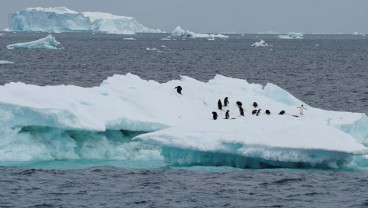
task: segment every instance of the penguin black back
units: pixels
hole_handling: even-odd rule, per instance
[[[256,114],[257,117],[261,111],[261,109],[259,109]]]
[[[227,106],[229,104],[228,97],[225,97],[224,102],[224,106]]]
[[[225,114],[225,119],[229,119],[229,110],[227,110]]]
[[[218,114],[216,112],[212,112],[213,116],[213,119],[216,120],[217,120]]]
[[[218,101],[218,109],[221,110],[222,110],[222,104],[220,98]]]
[[[239,107],[240,115],[243,116],[244,116],[244,110],[240,105]]]
[[[268,110],[267,110],[264,112],[268,115],[270,115],[272,113]]]
[[[252,115],[255,115],[256,114],[258,110],[253,110],[252,113]]]
[[[279,115],[284,115],[285,114],[285,110],[281,110],[283,111],[280,111]]]
[[[257,108],[258,106],[257,102],[254,102],[253,105],[254,108]]]
[[[177,90],[177,93],[182,94],[181,91],[182,91],[182,87],[180,86],[176,86],[178,87],[173,88]]]
[[[236,102],[236,103],[238,107],[241,107],[242,105],[243,104],[239,101]]]

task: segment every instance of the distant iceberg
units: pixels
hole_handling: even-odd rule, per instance
[[[8,15],[8,23],[11,31],[28,31],[51,32],[57,33],[66,32],[98,32],[110,34],[124,34],[147,33],[160,33],[163,31],[156,29],[150,29],[145,27],[134,18],[132,17],[118,16],[107,13],[95,12],[76,12],[65,7],[45,8],[38,7],[36,8],[30,8],[13,12]]]
[[[0,65],[9,64],[14,64],[14,62],[4,60],[0,60]]]
[[[254,43],[250,46],[257,47],[265,47],[269,46],[264,40],[260,40],[260,41]]]
[[[7,49],[23,48],[26,49],[57,49],[57,47],[60,43],[51,35],[49,35],[44,38],[38,39],[40,40],[30,41],[32,42],[19,43],[7,45]]]
[[[181,80],[173,80],[166,83],[161,83],[151,80],[144,80],[134,74],[111,76],[99,86],[88,88],[69,85],[51,86],[38,86],[21,83],[11,83],[0,86],[0,134],[5,141],[0,150],[0,161],[24,161],[42,159],[76,159],[80,158],[105,159],[125,158],[125,152],[139,152],[133,142],[156,147],[168,164],[189,166],[196,165],[230,166],[244,168],[281,167],[311,167],[334,168],[345,167],[354,156],[368,153],[367,143],[368,127],[368,119],[365,114],[357,113],[327,111],[305,105],[308,109],[304,116],[295,117],[299,112],[298,107],[302,102],[288,92],[273,84],[262,85],[249,83],[245,80],[230,78],[219,75],[207,82],[202,82],[182,75]],[[230,103],[225,109],[230,111],[230,120],[223,119],[225,114],[217,108],[217,101],[228,96]],[[127,141],[124,146],[119,146],[119,151],[110,152],[115,146],[106,139],[110,137],[115,141],[123,141],[128,131],[135,138]],[[259,116],[252,115],[252,101],[257,101],[262,111]],[[246,116],[239,116],[239,109],[235,101],[242,101]],[[76,149],[77,140],[84,140],[88,143]],[[216,111],[220,117],[216,121],[212,119],[211,111]],[[97,142],[93,138],[97,138],[99,142],[90,150],[88,141]],[[176,86],[183,86],[182,96],[175,91]],[[263,113],[267,108],[271,111],[271,116]],[[282,110],[286,110],[285,116],[277,114]]]
[[[279,35],[278,37],[281,39],[303,39],[303,35],[302,33],[294,32],[290,32],[286,35]]]
[[[354,32],[353,35],[361,36],[365,37],[365,34],[363,33],[358,32]]]
[[[172,33],[171,36],[181,37],[192,38],[205,38],[213,40],[215,38],[228,38],[230,37],[225,35],[219,34],[213,34],[195,33],[193,32],[188,30],[184,30],[179,26],[177,26]]]

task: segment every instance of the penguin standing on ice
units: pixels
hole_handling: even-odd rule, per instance
[[[177,93],[182,94],[181,91],[182,91],[182,87],[180,86],[176,86],[178,87],[173,88],[177,90]]]
[[[300,115],[303,115],[303,111],[308,109],[304,108],[303,104],[299,107],[296,108],[300,108]]]
[[[221,110],[222,110],[222,103],[220,98],[218,101],[218,109]]]
[[[256,114],[258,110],[253,110],[252,113],[252,115],[256,115]]]
[[[267,111],[266,109],[265,114],[270,115],[271,113],[268,109]]]
[[[217,120],[218,114],[216,112],[212,112],[213,118],[213,120]]]
[[[257,102],[254,102],[253,105],[254,108],[257,108],[258,106]]]
[[[224,107],[227,107],[228,103],[229,105],[228,97],[225,97],[224,102]]]
[[[240,116],[244,116],[244,109],[240,106],[239,105]]]
[[[279,115],[284,115],[286,113],[285,110],[281,110],[283,111],[280,111]]]
[[[256,114],[257,117],[261,111],[261,109],[259,109]]]
[[[229,119],[229,110],[227,110],[225,114],[225,119]]]

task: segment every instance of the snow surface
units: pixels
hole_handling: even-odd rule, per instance
[[[44,38],[38,39],[40,40],[30,41],[32,42],[19,43],[7,45],[7,49],[23,48],[26,49],[57,49],[57,47],[60,43],[51,35],[49,35]]]
[[[188,30],[184,30],[179,26],[177,26],[172,33],[171,36],[183,37],[192,38],[208,38],[210,40],[214,40],[216,38],[229,38],[229,36],[227,36],[220,34],[213,34],[195,33],[193,32]]]
[[[8,15],[8,20],[10,31],[29,31],[52,32],[56,33],[65,32],[98,32],[112,34],[124,34],[147,33],[159,33],[162,31],[145,27],[132,17],[118,16],[107,13],[97,12],[77,12],[64,7],[44,8],[39,7],[35,8],[26,8],[28,9],[13,12]]]
[[[264,40],[260,40],[260,41],[254,43],[250,46],[259,47],[265,47],[269,46]]]
[[[151,132],[139,135],[134,139],[149,145],[162,147],[161,152],[167,163],[183,165],[227,165],[239,167],[260,167],[264,164],[285,167],[293,167],[301,162],[313,167],[340,167],[349,162],[353,155],[367,154],[367,148],[362,144],[368,144],[368,119],[365,114],[357,113],[326,111],[309,106],[278,86],[269,83],[265,86],[248,83],[244,80],[226,77],[219,75],[206,83],[184,76],[180,79],[161,84],[155,81],[142,79],[135,75],[126,75],[115,75],[102,82],[99,87],[85,88],[70,85],[52,86],[39,86],[20,83],[10,83],[0,87],[0,116],[9,129],[16,127],[35,127],[57,129],[64,131],[93,132],[125,131],[136,132]],[[230,104],[224,110],[230,110],[230,117],[235,119],[224,120],[224,111],[217,110],[217,100],[229,97]],[[253,101],[258,102],[259,106],[263,110],[259,116],[251,115]],[[240,117],[235,101],[242,101],[246,116]],[[293,117],[299,113],[298,108],[302,103],[307,109],[304,116]],[[173,88],[179,85],[183,87],[182,95],[178,94]],[[219,115],[219,120],[213,121],[211,111],[216,111]],[[282,110],[286,110],[286,115],[277,115]],[[271,111],[271,116],[263,113],[267,109]]]
[[[279,35],[278,37],[281,39],[303,39],[303,35],[302,33],[294,32],[290,32],[286,35]]]
[[[0,60],[0,65],[9,64],[14,64],[14,62],[4,60]]]

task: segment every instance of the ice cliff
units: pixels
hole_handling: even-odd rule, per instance
[[[39,86],[20,83],[10,83],[0,87],[0,160],[32,160],[37,159],[116,158],[137,157],[137,151],[146,152],[153,157],[158,157],[151,148],[145,149],[137,148],[137,144],[158,148],[166,162],[173,165],[210,165],[219,166],[224,165],[245,168],[280,167],[324,167],[332,168],[345,167],[357,156],[367,154],[368,134],[368,120],[365,114],[357,113],[326,111],[309,106],[278,86],[271,84],[265,86],[249,83],[244,80],[226,77],[219,75],[206,83],[184,76],[177,80],[161,83],[151,80],[144,80],[134,74],[111,76],[96,87],[86,88],[71,85],[51,86]],[[217,107],[217,101],[229,96],[230,104],[221,111]],[[257,116],[252,114],[254,100],[258,103],[261,113]],[[245,116],[241,116],[235,101],[240,101],[245,111]],[[307,109],[304,116],[299,116],[298,108],[302,103]],[[180,85],[183,89],[181,96],[173,88]],[[230,110],[230,120],[223,119],[226,110]],[[218,120],[212,120],[212,111],[218,112]],[[280,110],[286,110],[286,115],[279,115]],[[126,135],[131,135],[134,140],[126,140]],[[30,145],[36,149],[31,151],[26,150]],[[270,116],[264,113],[266,109],[271,111]],[[117,141],[124,141],[117,146]]]
[[[22,10],[13,12],[8,15],[8,22],[10,31],[29,31],[52,32],[58,33],[63,32],[98,32],[112,34],[124,34],[147,33],[158,33],[162,31],[155,29],[150,29],[144,26],[132,17],[118,16],[107,13],[95,12],[76,12],[65,7],[45,8],[36,7],[38,8],[29,8]]]

